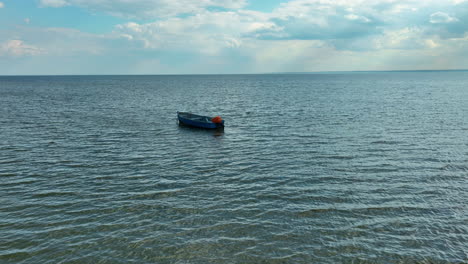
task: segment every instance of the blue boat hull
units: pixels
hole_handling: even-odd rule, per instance
[[[224,120],[220,123],[214,123],[210,120],[213,118],[206,116],[202,116],[189,113],[182,112],[178,112],[178,117],[179,123],[185,125],[199,128],[210,129],[214,129],[223,128],[224,126]]]

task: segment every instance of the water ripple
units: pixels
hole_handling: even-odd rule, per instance
[[[467,164],[466,137],[467,111],[466,73],[444,73],[381,73],[363,74],[190,76],[102,76],[0,77],[0,255],[0,263],[387,263],[468,263]],[[223,116],[227,123],[224,131],[199,130],[176,125],[175,112],[184,110]]]

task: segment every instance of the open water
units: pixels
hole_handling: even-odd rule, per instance
[[[399,72],[267,75],[133,76],[34,76],[0,77],[0,263],[468,263],[468,72]],[[190,111],[198,114],[221,115],[227,124],[224,131],[199,130],[178,126],[176,119],[176,111]]]

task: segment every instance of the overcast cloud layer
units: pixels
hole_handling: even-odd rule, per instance
[[[25,15],[12,27],[0,27],[0,74],[102,74],[227,73],[288,72],[365,70],[467,69],[468,62],[468,0],[427,1],[397,0],[293,0],[271,7],[269,12],[258,11],[250,8],[255,0],[199,0],[131,0],[42,0],[30,3],[41,12],[52,9],[67,12],[72,9],[77,9],[92,16],[114,17],[120,20],[111,29],[100,33],[92,33],[78,26],[71,28],[58,23],[52,26],[41,26],[39,17],[32,19]],[[0,15],[9,10],[9,1],[2,1],[0,5]]]

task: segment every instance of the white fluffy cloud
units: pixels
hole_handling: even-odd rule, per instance
[[[119,36],[133,43],[138,44],[147,49],[178,50],[188,50],[205,54],[214,55],[219,53],[226,49],[231,49],[240,48],[244,39],[244,35],[261,28],[268,28],[272,26],[265,18],[261,18],[261,14],[253,12],[214,12],[204,11],[196,15],[183,18],[171,18],[166,20],[150,23],[140,24],[133,22],[117,25],[114,33]]]
[[[2,2],[0,2],[0,8],[3,8],[4,7],[4,3]]]
[[[437,12],[430,15],[430,23],[436,24],[441,23],[450,23],[458,21],[458,19],[447,14],[443,12]]]
[[[35,46],[26,44],[24,41],[16,39],[12,39],[14,40],[9,40],[1,44],[0,45],[0,55],[7,56],[19,56],[38,55],[43,53],[45,52],[41,49]]]
[[[191,14],[199,12],[209,7],[215,7],[229,9],[238,9],[244,7],[246,4],[246,0],[179,0],[175,1],[171,0],[134,0],[132,1],[126,0],[51,0],[41,0],[41,6],[57,7],[61,7],[66,5],[77,6],[94,11],[102,11],[120,17],[142,19],[146,19],[175,16],[181,14]]]
[[[40,2],[41,6],[48,7],[56,7],[54,8],[62,7],[68,5],[68,3],[64,0],[40,0]]]

